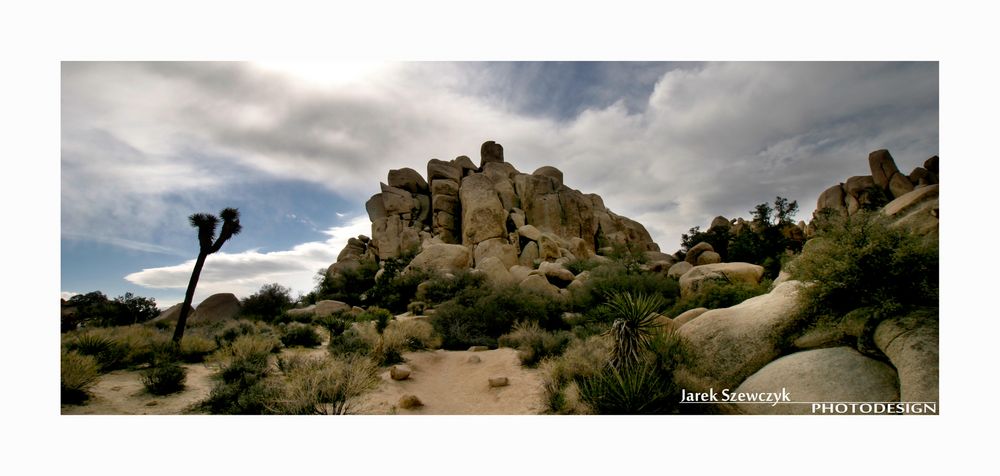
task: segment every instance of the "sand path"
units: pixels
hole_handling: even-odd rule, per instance
[[[90,390],[91,396],[84,405],[61,405],[61,414],[66,415],[140,415],[181,414],[186,407],[207,397],[212,389],[213,383],[211,377],[215,371],[203,364],[184,364],[187,371],[184,390],[170,395],[160,396],[149,394],[145,389],[140,379],[141,371],[118,370],[102,375],[97,383]]]
[[[449,351],[411,352],[403,355],[412,372],[407,380],[395,381],[390,378],[388,369],[381,374],[382,383],[376,390],[364,396],[354,409],[356,413],[371,414],[438,415],[493,415],[538,414],[542,410],[541,399],[542,385],[538,370],[521,367],[514,349],[502,348],[495,350],[475,352],[463,351]],[[399,399],[406,394],[416,395],[424,405],[413,409],[398,408]],[[494,377],[508,377],[509,386],[491,388],[488,380]],[[481,360],[477,363],[468,362],[474,356]]]

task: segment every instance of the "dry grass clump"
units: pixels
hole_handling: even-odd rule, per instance
[[[61,358],[60,376],[61,380],[61,398],[63,403],[80,403],[87,399],[87,390],[98,380],[98,363],[94,357],[80,354],[74,351],[62,351]]]
[[[377,364],[369,358],[353,355],[342,358],[320,357],[311,357],[296,355],[284,360],[280,365],[287,378],[282,398],[277,404],[275,410],[285,414],[303,414],[340,415],[349,413],[351,408],[357,397],[377,386],[379,381]]]
[[[581,400],[577,380],[583,378],[590,378],[598,374],[607,366],[611,356],[612,344],[606,336],[593,336],[585,340],[574,340],[561,356],[543,360],[539,367],[542,374],[544,401],[549,412],[559,414],[587,414],[593,412],[591,408]]]

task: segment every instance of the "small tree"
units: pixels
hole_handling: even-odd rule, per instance
[[[173,337],[173,342],[179,345],[182,338],[198,281],[207,256],[220,250],[226,241],[240,232],[242,228],[239,221],[239,211],[234,208],[226,208],[220,212],[219,217],[210,214],[200,213],[193,214],[188,218],[191,226],[197,228],[200,249],[187,289],[184,302],[181,309]],[[223,222],[222,229],[217,239],[215,235],[220,218]]]

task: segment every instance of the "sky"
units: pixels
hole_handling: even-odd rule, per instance
[[[905,174],[939,151],[938,64],[887,62],[725,62],[719,63],[623,62],[389,63],[63,62],[61,69],[61,285],[63,296],[99,290],[112,297],[128,292],[154,298],[162,309],[182,300],[198,248],[196,234],[186,221],[189,214],[239,207],[244,231],[207,259],[194,302],[220,291],[243,297],[274,281],[303,294],[313,288],[317,271],[331,265],[349,237],[371,232],[364,205],[392,168],[410,167],[424,173],[428,159],[468,155],[477,163],[480,144],[489,139],[503,144],[506,160],[525,173],[547,164],[562,169],[567,186],[602,196],[610,210],[643,223],[664,252],[679,249],[680,235],[695,225],[705,228],[714,216],[747,217],[754,205],[780,196],[799,201],[799,219],[809,220],[820,191],[851,176],[869,174],[867,154],[887,147]]]

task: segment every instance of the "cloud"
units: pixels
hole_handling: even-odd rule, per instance
[[[313,280],[318,270],[327,268],[336,258],[348,238],[370,233],[370,223],[366,215],[350,219],[346,225],[330,228],[324,232],[330,237],[325,241],[299,244],[288,250],[261,253],[257,250],[250,250],[238,253],[228,253],[221,251],[208,256],[198,283],[195,299],[196,304],[211,294],[230,292],[241,298],[252,294],[265,284],[276,282],[302,293],[312,290],[315,284]],[[193,259],[177,265],[145,269],[125,276],[126,280],[134,284],[155,289],[186,289],[195,261]]]
[[[602,196],[611,210],[642,222],[665,251],[674,251],[687,228],[707,225],[713,216],[748,216],[752,206],[780,195],[800,202],[800,218],[808,219],[818,195],[827,186],[867,172],[867,153],[888,147],[905,173],[938,151],[938,67],[936,63],[739,63],[605,64],[584,67],[514,63],[411,63],[335,68],[227,63],[66,63],[63,68],[63,233],[159,244],[155,238],[172,232],[192,208],[197,193],[226,194],[227,184],[259,180],[295,180],[316,183],[357,205],[355,214],[391,168],[410,167],[422,172],[430,158],[476,157],[480,142],[495,139],[504,145],[506,159],[523,172],[550,164],[564,171],[566,185]],[[307,282],[316,261],[303,261],[306,250],[296,247],[282,253],[213,256],[222,280],[223,269],[259,283],[259,275]],[[173,274],[135,273],[151,284],[187,282],[183,264]],[[294,260],[296,266],[271,263],[278,258]]]

